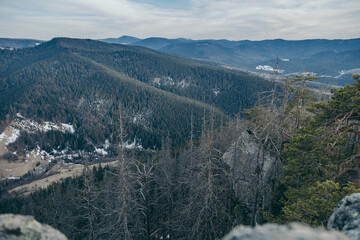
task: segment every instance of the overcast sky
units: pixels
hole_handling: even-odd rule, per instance
[[[0,0],[0,37],[25,38],[30,38],[46,40],[59,36],[94,39],[129,35],[141,38],[152,37],[207,39],[222,39],[241,40],[245,39],[256,40],[281,38],[290,40],[319,38],[336,39],[360,38],[360,0],[201,0]]]

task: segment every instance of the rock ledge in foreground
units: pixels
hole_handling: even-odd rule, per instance
[[[318,229],[307,226],[297,223],[292,223],[287,225],[269,224],[259,225],[254,228],[240,225],[233,229],[223,240],[350,240],[345,235],[337,231],[333,230],[329,231],[322,229]]]
[[[360,193],[354,193],[354,194],[347,196],[341,200],[337,207],[329,219],[327,227],[330,229],[334,229],[342,232],[346,235],[352,240],[356,240],[360,239]]]
[[[10,214],[4,214],[0,216],[0,239],[5,240],[67,240],[64,234],[57,230],[47,225],[38,222],[31,216],[26,216]]]

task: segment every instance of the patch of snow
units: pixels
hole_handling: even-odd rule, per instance
[[[40,152],[40,148],[38,145],[37,148],[31,151],[30,154],[31,155],[32,155],[34,159],[38,158],[36,157],[39,156]]]
[[[130,149],[134,149],[136,146],[136,141],[133,142],[129,144],[127,141],[125,144],[125,148]]]
[[[54,158],[55,157],[51,155],[44,150],[41,150],[41,149],[38,145],[37,148],[32,150],[29,154],[29,152],[26,153],[26,158],[30,158],[31,155],[32,157],[32,163],[35,159],[36,161],[39,156],[41,160],[47,160],[50,164]],[[27,160],[26,161],[27,163]]]
[[[109,140],[107,138],[105,141],[104,148],[107,149],[109,148],[110,144]]]
[[[73,125],[69,124],[61,123],[63,124],[61,124],[65,132],[69,132],[73,134],[75,131]]]
[[[152,82],[152,83],[157,85],[161,85],[160,80],[162,79],[158,78],[154,78]]]
[[[167,76],[162,76],[164,77],[157,77],[153,79],[150,83],[153,85],[162,86],[172,86],[184,88],[191,86],[189,85],[191,84],[184,79],[181,79],[183,80],[176,82],[178,81],[173,80],[171,77]]]
[[[324,78],[333,78],[333,76],[327,75],[322,75],[319,77]],[[336,78],[336,77],[335,76],[335,78]]]
[[[37,46],[41,44],[42,43],[35,43],[35,46]]]
[[[278,70],[273,68],[273,67],[266,65],[259,65],[255,68],[258,70],[268,71],[275,72]],[[283,73],[286,71],[284,70],[279,69],[278,71],[279,73]]]
[[[2,178],[2,182],[4,180],[16,180],[21,178],[19,177],[5,177],[7,178]]]
[[[137,149],[141,150],[143,149],[142,145],[138,142],[137,141],[135,137],[134,140],[134,141],[129,143],[129,141],[125,142],[123,147],[127,149]]]
[[[10,127],[12,134],[11,132],[11,136],[8,137],[5,143],[5,145],[8,145],[16,141],[16,140],[20,135],[20,130],[16,128],[12,127]]]
[[[101,148],[95,148],[95,152],[104,156],[108,155],[108,153],[105,149]]]
[[[180,81],[177,85],[177,86],[182,88],[186,88],[190,86],[190,83],[186,82],[186,80],[184,79]]]
[[[305,71],[299,74],[305,77],[309,75],[312,76],[316,76],[316,73],[314,72],[307,72]]]
[[[53,130],[59,130],[59,126],[57,124],[50,122],[44,122],[44,124],[39,127],[45,131],[45,132]]]
[[[0,141],[2,141],[4,139],[8,137],[5,133],[1,133],[0,136]]]
[[[20,113],[16,113],[16,116],[20,118],[24,118]]]
[[[334,78],[338,79],[339,78],[343,76],[343,75],[350,74],[359,74],[360,72],[360,68],[356,68],[358,69],[343,70],[339,71],[339,75],[335,76]]]
[[[17,113],[18,120],[17,118],[14,122],[14,123],[24,130],[30,133],[33,133],[37,131],[45,132],[50,131],[60,131],[64,133],[68,132],[73,134],[75,131],[73,125],[69,124],[62,123],[58,124],[57,123],[49,122],[48,121],[40,124],[30,119],[26,119],[19,113]]]
[[[10,50],[11,51],[15,49],[16,48],[6,47],[0,47],[1,50]]]

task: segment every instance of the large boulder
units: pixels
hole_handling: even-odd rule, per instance
[[[242,225],[238,226],[231,231],[223,240],[348,240],[350,239],[340,232],[334,231],[335,230],[329,231],[322,229],[311,228],[311,227],[296,223],[294,223],[287,225],[283,225],[271,224],[259,225],[254,228]]]
[[[330,217],[328,223],[328,229],[335,229],[341,231],[351,239],[356,240],[360,240],[360,193],[355,193],[342,199],[333,213]]]
[[[232,173],[234,190],[236,197],[240,200],[250,209],[252,209],[256,200],[256,196],[262,201],[261,205],[268,206],[270,205],[274,195],[275,184],[280,176],[280,170],[281,168],[279,159],[271,152],[268,146],[264,146],[261,140],[257,138],[256,134],[250,130],[244,130],[236,142],[227,150],[223,156],[223,160],[229,165]]]
[[[31,216],[26,216],[10,214],[4,214],[0,216],[0,239],[3,240],[67,240],[66,236],[57,230],[47,225],[38,222]]]

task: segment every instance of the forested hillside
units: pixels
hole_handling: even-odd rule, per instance
[[[65,122],[75,126],[75,139],[68,143],[74,149],[90,149],[108,139],[113,143],[117,142],[112,135],[115,131],[118,105],[122,103],[128,141],[137,138],[144,148],[160,147],[162,139],[169,135],[174,144],[184,143],[190,133],[190,119],[193,115],[194,132],[198,135],[204,112],[216,115],[216,125],[220,123],[221,117],[225,123],[226,115],[235,114],[242,109],[253,105],[257,98],[257,92],[270,89],[271,83],[245,73],[231,71],[195,63],[161,54],[144,48],[124,46],[89,40],[57,38],[33,48],[14,50],[1,50],[0,55],[1,62],[0,73],[1,80],[0,95],[1,130],[13,119],[16,113],[37,121]],[[45,138],[49,141],[54,133],[50,133]]]
[[[188,146],[180,150],[171,150],[169,138],[164,140],[161,150],[157,152],[145,151],[140,155],[134,152],[120,151],[117,160],[117,165],[90,169],[86,166],[81,177],[67,180],[23,198],[3,199],[0,203],[1,212],[9,212],[34,215],[38,221],[47,223],[63,232],[71,239],[220,239],[236,224],[254,225],[266,222],[286,222],[297,221],[317,226],[326,226],[328,218],[340,199],[351,193],[359,191],[359,131],[360,81],[359,76],[354,76],[355,84],[338,90],[333,90],[333,95],[330,100],[315,101],[314,94],[306,88],[306,82],[315,80],[312,76],[303,74],[292,79],[284,88],[284,94],[288,102],[278,96],[274,90],[263,94],[261,100],[256,106],[245,111],[248,121],[234,119],[225,126],[215,129],[214,116],[206,116],[200,138],[189,142]]]

